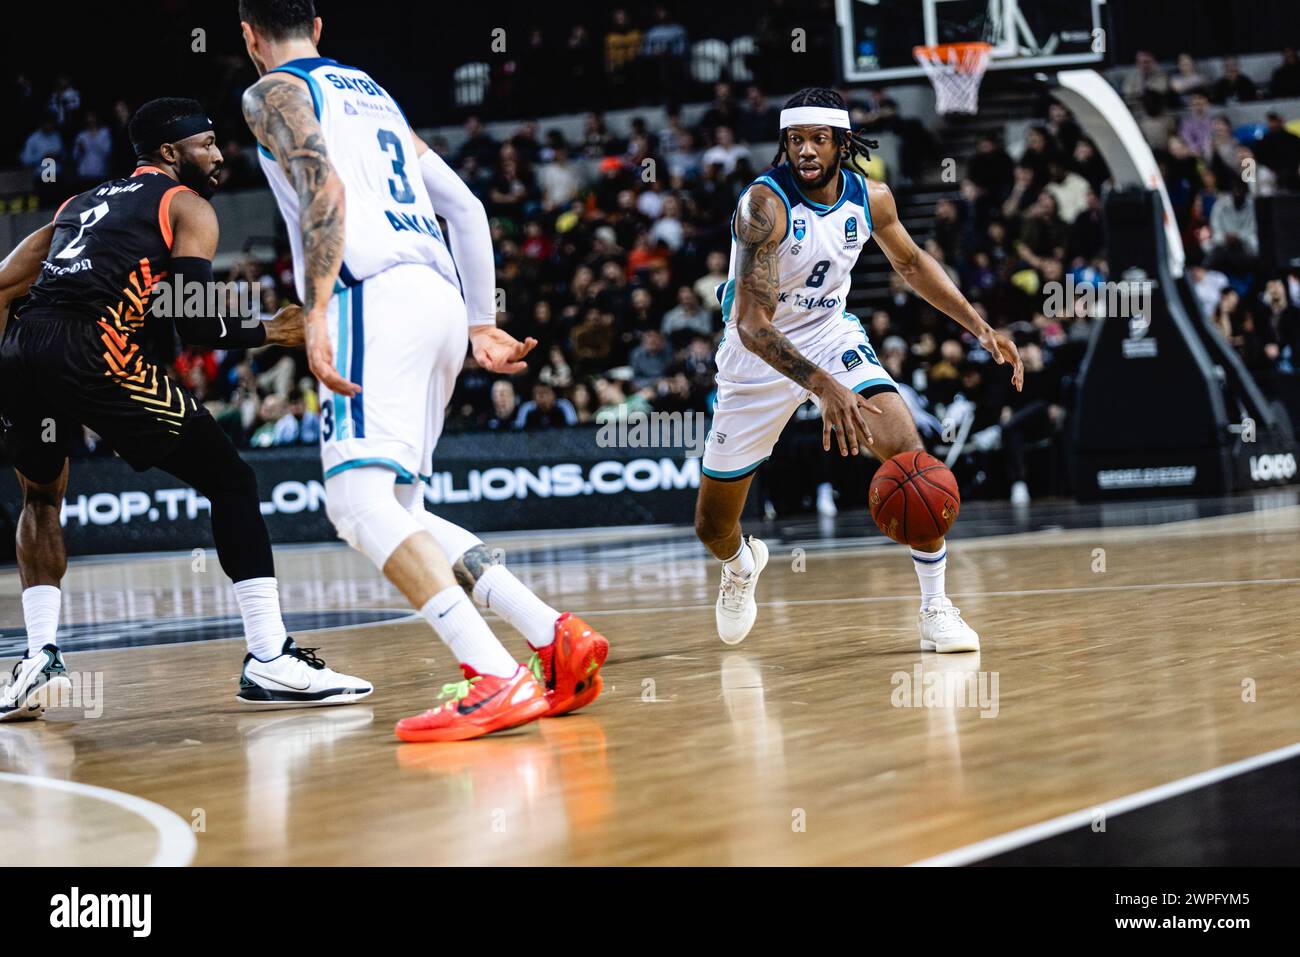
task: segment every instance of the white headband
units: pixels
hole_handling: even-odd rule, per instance
[[[784,129],[796,125],[824,125],[847,130],[852,128],[847,110],[812,106],[783,109],[780,114],[780,128]]]

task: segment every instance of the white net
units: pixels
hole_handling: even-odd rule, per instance
[[[914,48],[914,55],[934,86],[936,94],[936,109],[940,114],[955,113],[975,114],[978,108],[978,92],[990,58],[992,47],[986,43],[958,43],[935,46],[919,46]]]

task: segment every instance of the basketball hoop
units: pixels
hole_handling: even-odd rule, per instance
[[[912,48],[914,56],[933,84],[936,94],[936,109],[939,114],[956,113],[977,113],[979,87],[989,62],[992,46],[984,42],[962,42]]]

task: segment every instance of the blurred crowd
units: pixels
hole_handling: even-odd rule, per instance
[[[457,146],[432,142],[484,204],[490,218],[502,301],[498,323],[518,338],[538,339],[528,375],[512,378],[489,375],[468,359],[448,413],[447,430],[540,430],[598,421],[621,410],[708,411],[714,391],[713,353],[723,328],[716,290],[726,279],[732,210],[741,191],[771,159],[779,109],[760,85],[718,82],[707,108],[688,124],[676,104],[614,128],[599,111],[588,112],[576,137],[527,119],[500,139],[472,115]],[[1046,102],[1018,143],[984,134],[964,162],[959,190],[938,201],[925,245],[989,322],[1012,332],[1026,360],[1026,389],[1016,394],[976,341],[917,297],[897,275],[864,322],[883,362],[900,385],[930,446],[994,456],[978,466],[982,481],[1021,500],[1028,495],[1028,455],[1055,442],[1069,413],[1069,386],[1098,316],[1072,302],[1059,314],[1044,314],[1044,285],[1072,276],[1076,291],[1107,278],[1101,203],[1110,173],[1096,148],[1063,105]],[[1262,90],[1228,59],[1213,79],[1188,55],[1167,70],[1143,52],[1120,88],[1160,164],[1188,251],[1192,281],[1204,310],[1254,370],[1265,375],[1293,375],[1300,360],[1299,283],[1295,276],[1269,276],[1260,269],[1254,197],[1300,186],[1300,142],[1280,114],[1235,129],[1223,110],[1256,97],[1300,96],[1300,69],[1293,49]],[[176,371],[241,444],[256,447],[317,441],[319,402],[301,354],[274,348],[247,353],[181,351]],[[45,117],[22,148],[26,165],[55,154],[89,184],[122,167],[125,103],[106,124],[79,109],[79,94],[66,77],[51,95]],[[888,172],[895,185],[938,181],[936,141],[924,124],[902,115],[887,90],[843,90],[856,127],[895,134],[900,168]],[[660,9],[643,30],[616,10],[612,22],[628,28],[605,36],[602,70],[653,70],[685,40]],[[293,296],[287,246],[274,263],[238,262],[229,278],[258,285],[266,316]],[[227,189],[262,184],[247,146],[232,142],[227,150]]]

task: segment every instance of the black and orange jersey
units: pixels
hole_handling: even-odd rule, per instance
[[[90,322],[108,321],[126,335],[143,325],[151,291],[169,270],[172,240],[169,218],[170,203],[177,192],[188,189],[155,167],[142,165],[130,177],[111,180],[66,201],[56,214],[50,252],[19,316],[50,311],[62,316],[83,316]]]

